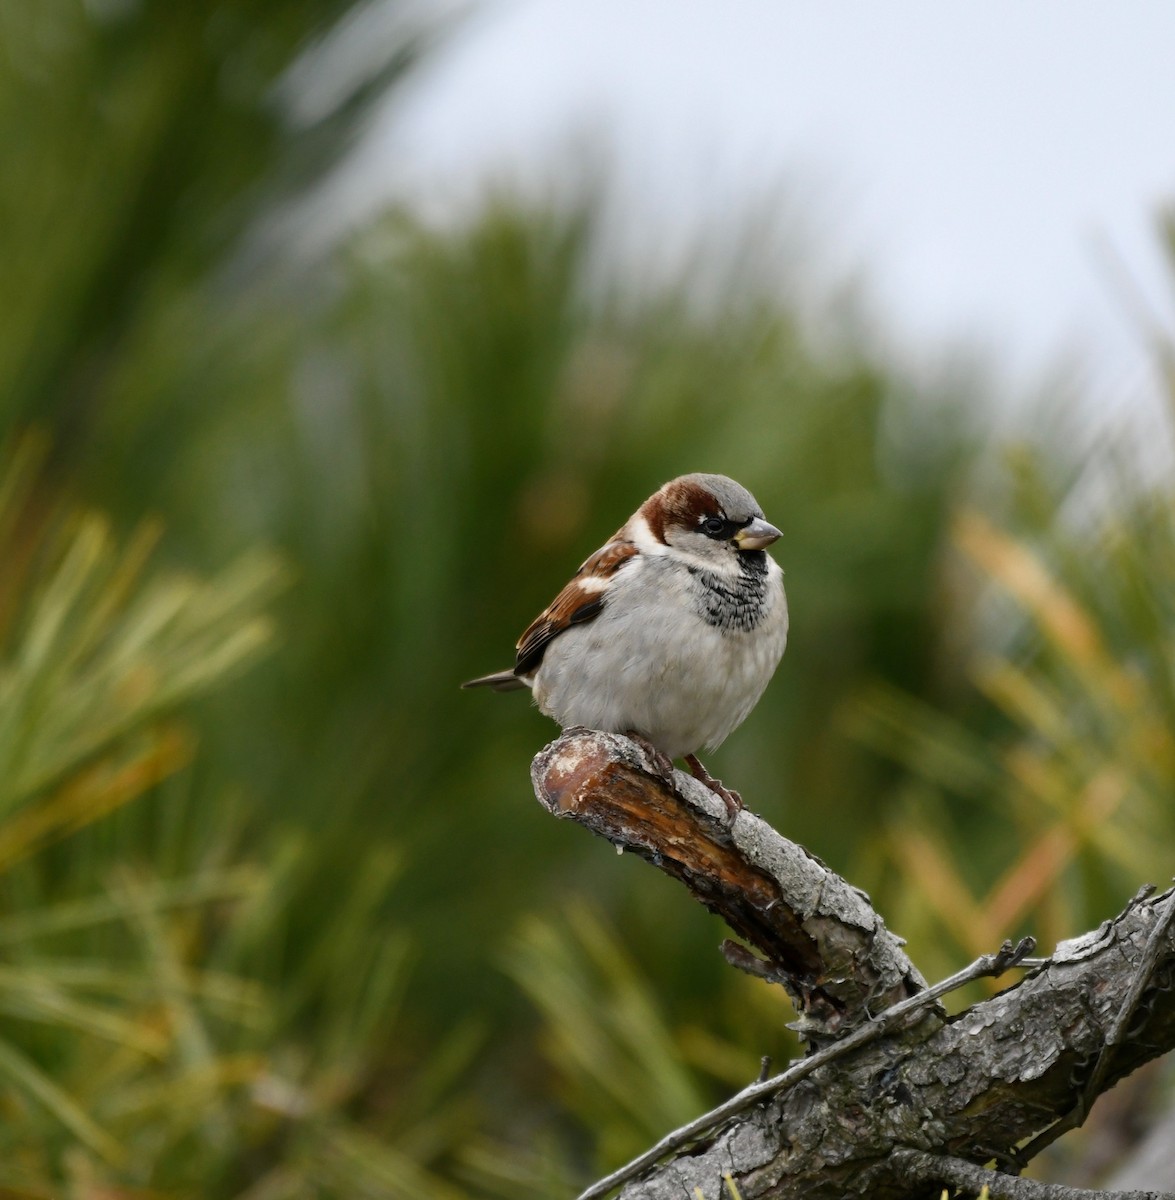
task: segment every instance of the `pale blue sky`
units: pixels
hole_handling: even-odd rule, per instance
[[[1171,327],[1171,296],[1153,228],[1159,206],[1175,198],[1175,5],[1168,0],[982,0],[885,0],[485,0],[374,129],[365,160],[383,186],[404,189],[439,209],[468,197],[490,176],[545,180],[567,169],[581,135],[590,132],[612,148],[619,174],[621,223],[635,246],[697,232],[719,239],[725,222],[785,179],[809,202],[822,254],[833,271],[861,262],[881,307],[906,344],[916,347],[958,334],[990,346],[1021,381],[1064,349],[1085,355],[1106,398],[1117,399],[1146,385],[1145,355],[1097,250],[1110,247]]]

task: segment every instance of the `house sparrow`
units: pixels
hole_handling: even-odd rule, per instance
[[[748,490],[721,474],[688,474],[672,480],[647,499],[612,539],[584,562],[572,580],[520,637],[514,669],[475,679],[461,686],[507,691],[529,687],[540,710],[564,727],[580,726],[632,736],[644,744],[669,779],[673,758],[683,757],[693,774],[724,800],[731,821],[742,807],[741,797],[708,774],[695,752],[717,748],[751,711],[767,685],[784,651],[789,622],[780,566],[763,551],[780,537]]]

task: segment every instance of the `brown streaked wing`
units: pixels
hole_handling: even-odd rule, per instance
[[[639,552],[632,542],[611,542],[589,557],[552,603],[524,632],[517,645],[517,656],[514,670],[516,675],[525,676],[537,669],[550,642],[559,634],[572,625],[590,621],[603,610],[608,589],[596,590],[584,584],[587,579],[609,580]]]

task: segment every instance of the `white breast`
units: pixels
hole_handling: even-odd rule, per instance
[[[701,618],[690,595],[691,581],[683,567],[668,559],[642,556],[618,577],[602,613],[589,623],[567,629],[548,648],[534,682],[534,695],[541,710],[564,726],[580,725],[612,732],[636,731],[672,758],[716,747],[743,721],[760,698],[785,649],[788,619],[780,567],[769,560],[766,613],[758,626],[750,631],[718,629]]]

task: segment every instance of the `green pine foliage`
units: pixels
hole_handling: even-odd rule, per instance
[[[1076,454],[1055,440],[998,475],[982,424],[983,387],[965,372],[919,375],[893,360],[854,296],[811,298],[788,230],[726,232],[677,279],[614,261],[599,191],[556,205],[499,194],[445,225],[398,206],[330,242],[319,238],[313,207],[377,98],[400,83],[437,30],[406,5],[354,6],[346,0],[45,3],[0,8],[0,247],[17,304],[0,337],[0,933],[0,1185],[28,1193],[245,1197],[558,1197],[796,1050],[779,990],[730,971],[716,951],[723,931],[665,880],[546,817],[530,797],[529,759],[557,731],[521,698],[459,693],[460,680],[508,664],[515,636],[581,562],[659,482],[686,470],[726,471],[748,484],[780,527],[793,641],[765,701],[710,765],[767,818],[863,886],[932,974],[1029,927],[1045,940],[1083,930],[1147,878],[1165,878],[1171,783],[1171,494],[1102,465],[1100,500],[1072,515]]]
[[[1170,806],[1161,799],[1175,783],[1171,571],[1175,555],[1175,495],[1164,472],[1149,483],[1135,469],[1140,447],[1115,438],[1091,457],[1083,484],[1067,494],[1050,493],[1039,456],[1018,454],[1007,529],[971,509],[959,513],[953,538],[992,635],[968,666],[976,688],[999,720],[985,737],[907,693],[879,686],[861,702],[852,720],[858,734],[908,767],[888,838],[894,868],[911,881],[909,933],[928,944],[953,945],[969,954],[1009,933],[1035,932],[1045,946],[1111,916],[1143,881],[1161,884],[1170,877],[1169,848],[1175,835]],[[1150,431],[1149,453],[1173,448],[1166,414]],[[993,828],[969,859],[955,849],[960,839]]]

